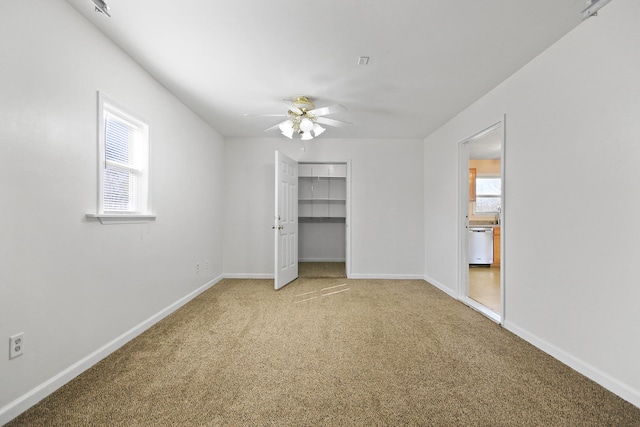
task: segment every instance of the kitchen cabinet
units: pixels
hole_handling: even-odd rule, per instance
[[[469,168],[469,201],[473,203],[476,199],[476,168]]]
[[[501,233],[500,228],[501,227],[497,226],[493,228],[493,262],[492,266],[496,267],[500,266],[500,245]]]

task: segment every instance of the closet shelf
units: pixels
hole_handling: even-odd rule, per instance
[[[342,176],[307,176],[299,175],[299,178],[303,179],[312,180],[346,180],[346,177]]]
[[[299,216],[298,218],[300,223],[309,223],[313,222],[322,223],[344,223],[346,220],[344,216],[340,217],[338,216]]]
[[[346,200],[345,199],[325,198],[299,198],[298,201],[305,202],[321,201],[326,202],[346,202]]]
[[[346,184],[346,164],[299,164],[299,173],[298,202],[298,218],[306,218],[300,222],[312,222],[317,223],[334,221],[331,218],[340,219],[344,223],[346,215],[346,201],[347,197]]]

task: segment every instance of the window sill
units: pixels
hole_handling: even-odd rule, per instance
[[[134,224],[145,223],[156,220],[156,215],[129,214],[86,214],[86,218],[98,219],[103,225],[114,224]]]

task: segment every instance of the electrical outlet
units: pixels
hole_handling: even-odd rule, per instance
[[[15,358],[23,354],[24,346],[24,333],[20,333],[10,337],[10,346],[9,359]]]
[[[196,273],[199,273],[200,271],[200,263],[196,263]]]

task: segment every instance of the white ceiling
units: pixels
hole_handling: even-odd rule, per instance
[[[498,127],[479,137],[471,140],[468,145],[468,151],[469,159],[481,160],[482,159],[501,159],[502,153],[501,149],[502,147],[503,131],[502,127]]]
[[[246,113],[286,113],[286,107],[279,100],[305,94],[315,100],[316,108],[340,102],[349,110],[329,117],[354,123],[347,129],[329,128],[322,138],[423,138],[508,77],[580,23],[585,0],[317,0],[303,2],[291,0],[107,0],[112,18],[95,12],[91,0],[66,0],[218,132],[227,137],[281,137],[276,129],[265,135],[264,129],[278,122],[276,117],[244,117]],[[359,56],[370,56],[369,66],[357,66]]]

